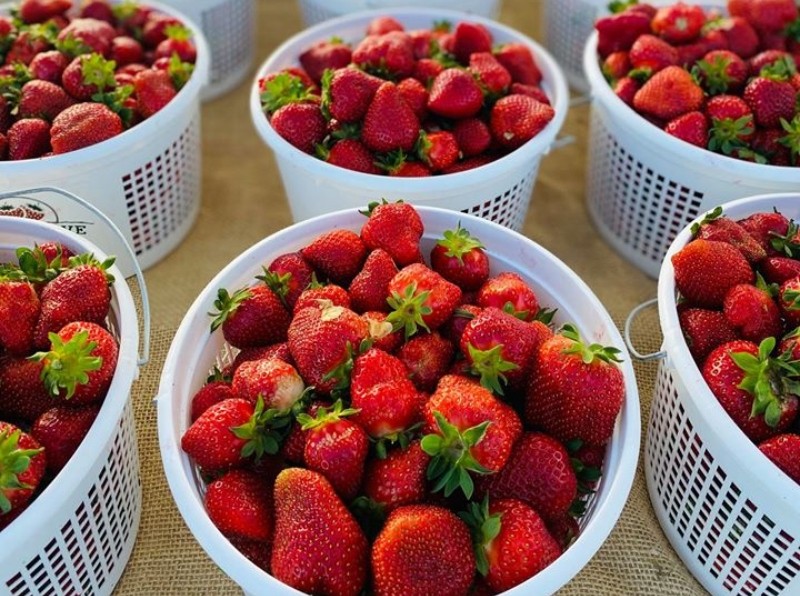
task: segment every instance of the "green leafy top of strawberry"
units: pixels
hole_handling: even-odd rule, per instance
[[[312,91],[308,89],[300,78],[288,72],[282,72],[265,82],[260,97],[262,107],[265,112],[270,115],[282,107],[291,103],[296,103],[306,101],[315,97]]]
[[[28,82],[33,80],[33,76],[29,68],[23,64],[19,63],[14,63],[11,74],[0,76],[0,96],[7,100],[12,107],[12,114],[15,113],[20,99],[22,87]]]
[[[107,257],[104,261],[100,262],[92,253],[85,253],[77,255],[71,256],[68,261],[68,268],[70,269],[82,266],[92,266],[101,269],[105,275],[106,280],[109,285],[115,281],[114,276],[107,271],[115,263],[115,256]]]
[[[259,395],[256,402],[253,415],[245,424],[230,429],[237,438],[247,441],[241,451],[241,458],[253,457],[257,461],[265,454],[275,455],[279,450],[281,445],[288,435],[291,427],[292,418],[291,411],[282,411],[274,408],[264,409],[264,402],[263,397]]]
[[[18,480],[21,474],[28,470],[32,457],[42,452],[44,448],[30,449],[23,449],[19,447],[19,440],[22,433],[20,429],[0,431],[0,512],[6,515],[11,509],[11,503],[5,494],[5,490],[27,489],[32,487]]]
[[[448,33],[452,31],[452,22],[445,19],[440,20],[435,20],[432,25],[431,30],[433,32],[444,33]]]
[[[722,55],[718,55],[712,60],[699,60],[692,68],[692,74],[696,80],[701,81],[702,85],[709,95],[713,96],[726,93],[733,78],[728,74],[727,70],[731,62],[731,58]]]
[[[800,17],[799,17],[788,24],[785,29],[785,34],[787,38],[800,42]]]
[[[747,148],[747,143],[742,139],[754,133],[755,128],[753,114],[748,114],[736,119],[728,118],[712,118],[712,124],[709,131],[708,149],[717,152],[721,152],[726,155],[731,155],[735,153],[741,156],[741,149]]]
[[[600,360],[609,363],[618,363],[623,361],[617,356],[622,352],[617,348],[594,343],[595,344],[586,345],[581,338],[576,328],[570,324],[565,324],[561,330],[561,334],[568,339],[573,340],[573,345],[563,351],[569,353],[580,354],[582,361],[586,364],[590,364],[596,360]]]
[[[38,352],[29,358],[44,363],[41,374],[41,379],[48,393],[54,396],[58,396],[62,389],[66,390],[65,399],[69,400],[74,395],[78,385],[86,385],[89,381],[88,373],[100,369],[103,362],[103,358],[92,354],[98,342],[89,341],[89,332],[81,329],[65,342],[58,334],[50,332],[48,336],[52,347],[46,352]]]
[[[98,90],[111,89],[116,87],[115,71],[117,63],[113,60],[107,60],[100,53],[93,52],[81,61],[81,71],[84,84],[95,86]]]
[[[465,510],[457,514],[468,526],[472,533],[477,570],[484,577],[489,573],[489,563],[486,553],[486,547],[499,535],[502,525],[502,513],[490,514],[489,509],[489,498],[488,493],[480,503],[470,502]]]
[[[430,295],[430,291],[417,292],[417,285],[415,281],[407,286],[401,295],[394,290],[386,301],[392,310],[387,316],[386,320],[392,324],[394,332],[403,329],[406,340],[418,332],[419,326],[429,331],[423,317],[432,313],[432,308],[426,304]]]
[[[764,66],[760,71],[758,76],[777,81],[788,81],[797,71],[793,58],[789,56],[782,56],[773,62]]]
[[[288,307],[286,299],[290,289],[289,287],[292,277],[291,272],[273,272],[262,266],[263,274],[256,276],[256,279],[264,282],[276,295],[281,301],[284,306]]]
[[[7,265],[0,266],[0,283],[27,281],[28,279],[24,272],[12,265],[5,264]]]
[[[534,320],[538,321],[546,325],[550,326],[552,323],[554,317],[558,310],[557,308],[552,308],[540,307],[535,316],[534,315]]]
[[[450,68],[464,68],[453,55],[445,51],[436,39],[431,39],[429,51],[430,59],[434,60],[443,66],[445,69]],[[448,31],[451,26],[449,22],[447,22]]]
[[[185,85],[191,77],[194,71],[195,65],[189,62],[182,61],[177,52],[173,52],[168,63],[167,71],[176,90],[180,91]]]
[[[206,384],[214,382],[220,382],[230,383],[232,380],[232,376],[225,373],[216,366],[214,366],[210,375],[206,379]]]
[[[320,407],[317,411],[314,417],[304,412],[297,415],[296,419],[301,426],[302,430],[309,430],[323,426],[327,424],[335,422],[350,416],[357,414],[361,410],[352,408],[345,408],[341,399],[338,399],[331,407]]]
[[[92,100],[107,106],[113,111],[119,115],[123,123],[126,128],[130,126],[133,120],[134,110],[126,106],[126,102],[134,92],[134,86],[128,84],[116,87],[110,91],[99,91],[92,95]]]
[[[380,533],[385,523],[387,516],[386,508],[384,504],[378,502],[362,494],[351,502],[349,508],[351,512],[367,538],[369,542],[373,542]]]
[[[49,20],[43,23],[27,24],[21,23],[19,27],[20,32],[24,31],[27,32],[31,40],[44,41],[51,45],[55,45],[59,33],[59,29],[56,23],[51,20]]]
[[[709,223],[718,219],[722,216],[723,212],[722,206],[717,206],[712,210],[706,213],[700,221],[693,224],[690,229],[692,234],[692,236],[696,236],[699,232],[703,225]]]
[[[764,278],[760,272],[756,272],[756,279],[755,286],[760,289],[766,293],[772,298],[777,297],[779,289],[779,284],[775,283],[768,283]]]
[[[800,396],[800,383],[797,379],[800,375],[800,361],[790,360],[790,352],[774,358],[770,356],[776,345],[775,337],[768,337],[760,343],[757,356],[746,352],[731,352],[730,357],[745,374],[738,387],[754,396],[751,416],[763,416],[767,426],[775,427],[781,419],[783,398],[787,395]]]
[[[120,2],[112,4],[112,12],[117,20],[125,20],[130,18],[136,14],[140,6],[139,2],[132,0],[123,0]]]
[[[638,0],[613,0],[608,3],[607,7],[610,13],[615,14],[620,13],[624,11],[630,7],[638,4]]]
[[[92,53],[92,48],[79,39],[70,34],[63,39],[57,39],[54,41],[54,45],[57,50],[71,59],[84,54]]]
[[[217,294],[217,298],[214,302],[214,306],[218,311],[206,313],[213,318],[211,325],[211,332],[215,331],[225,323],[228,319],[237,309],[241,303],[253,295],[249,288],[242,288],[238,290],[232,295],[224,288],[220,288]]]
[[[331,396],[340,396],[346,392],[350,385],[354,361],[356,356],[367,351],[372,346],[372,340],[369,338],[362,340],[356,353],[350,341],[345,344],[345,354],[341,361],[327,372],[323,377],[323,382],[331,380],[337,380],[336,384],[331,391]]]
[[[29,281],[36,283],[47,282],[57,277],[62,270],[61,262],[62,260],[62,254],[60,246],[57,250],[57,254],[52,260],[48,261],[46,256],[39,246],[35,245],[33,249],[26,247],[21,247],[16,250],[16,254],[20,269],[25,275]]]
[[[449,257],[455,257],[459,262],[463,262],[463,256],[473,250],[485,248],[481,241],[469,233],[469,231],[462,227],[459,220],[456,230],[445,230],[442,238],[436,244],[442,246],[446,249],[445,255]]]
[[[796,289],[786,289],[782,294],[782,302],[786,309],[790,311],[800,311],[800,290]]]
[[[182,24],[173,23],[164,28],[164,32],[167,38],[180,41],[185,41],[190,39],[192,34],[189,28]]]
[[[485,475],[493,472],[480,464],[471,453],[470,449],[482,441],[491,422],[487,420],[462,432],[448,421],[439,411],[434,412],[439,432],[424,436],[421,441],[423,451],[432,457],[426,472],[427,479],[436,482],[431,492],[444,491],[445,498],[449,496],[459,487],[467,499],[471,498],[474,491],[474,483],[469,472]]]
[[[468,344],[469,355],[472,363],[471,368],[472,373],[480,376],[480,384],[497,395],[504,395],[503,387],[507,382],[506,376],[502,373],[519,369],[518,365],[503,359],[502,355],[503,345],[499,344],[494,346],[488,350],[479,350]]]
[[[800,115],[796,115],[791,121],[781,118],[780,123],[786,135],[779,139],[780,143],[789,149],[792,162],[795,165],[800,164]]]

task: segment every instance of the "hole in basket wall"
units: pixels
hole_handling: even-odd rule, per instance
[[[598,7],[583,0],[547,0],[546,5],[547,15],[546,32],[546,45],[556,59],[570,75],[584,79],[582,63],[584,46],[588,35],[592,30],[595,19],[599,11]]]
[[[243,64],[249,63],[253,45],[252,41],[253,33],[252,23],[253,19],[251,0],[228,0],[202,13],[202,27],[208,41],[212,58],[211,62],[210,83],[212,85],[223,80],[232,73],[241,68]]]
[[[538,165],[525,175],[525,177],[509,189],[491,199],[462,210],[463,212],[487,219],[516,231],[522,230],[530,201],[535,177],[538,169]]]

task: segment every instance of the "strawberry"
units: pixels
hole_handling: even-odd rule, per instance
[[[303,70],[297,67],[289,67],[268,75],[259,81],[260,101],[263,111],[270,116],[280,108],[292,103],[317,103],[321,101],[318,87]]]
[[[81,103],[68,107],[62,111],[54,118],[50,133],[52,149],[54,153],[59,154],[77,150],[103,141],[122,133],[124,128],[120,116],[103,104],[91,102]]]
[[[759,32],[780,31],[798,17],[798,8],[794,0],[754,0],[745,3],[740,0],[729,3],[729,10],[732,15],[745,16]]]
[[[796,277],[784,281],[780,286],[778,292],[778,302],[783,316],[790,327],[794,327],[800,325],[800,277]]]
[[[388,16],[377,16],[367,26],[365,33],[368,35],[379,35],[393,31],[404,31],[405,29],[402,23],[401,23],[395,18]]]
[[[367,256],[367,248],[358,234],[350,230],[339,229],[326,232],[321,234],[299,251],[303,259],[315,270],[337,284],[345,286],[351,282],[361,269]]]
[[[484,245],[476,238],[470,235],[469,231],[461,227],[460,222],[455,230],[448,230],[443,233],[443,238],[439,240],[431,251],[430,260],[432,269],[465,291],[477,290],[485,283],[489,276],[489,260],[484,250]]]
[[[632,67],[638,71],[646,72],[651,75],[669,66],[678,64],[679,55],[677,50],[669,43],[660,38],[650,34],[642,34],[633,44],[628,53],[628,58]]]
[[[745,154],[743,158],[748,158],[759,163],[768,163],[772,165],[783,166],[792,166],[792,160],[791,153],[788,147],[785,146],[784,141],[783,131],[776,129],[758,129],[754,135],[750,144],[750,148],[753,154],[752,156]]]
[[[708,101],[706,107],[706,114],[711,122],[708,144],[708,149],[728,155],[738,154],[751,141],[755,129],[753,114],[746,102],[738,96],[724,94],[715,96]]]
[[[603,59],[601,69],[604,77],[611,83],[627,76],[632,67],[629,57],[628,51],[618,51],[610,54]]]
[[[654,32],[669,43],[674,44],[688,43],[694,40],[699,36],[706,21],[706,15],[700,6],[684,4],[682,1],[668,6],[660,7],[653,18],[651,25]]]
[[[490,129],[494,140],[501,146],[507,149],[515,149],[534,137],[553,119],[555,112],[551,106],[537,101],[529,96],[517,94],[512,94],[499,99],[491,109],[490,118]]]
[[[32,351],[35,326],[39,316],[40,308],[39,298],[33,285],[28,281],[20,271],[7,270],[0,273],[0,346],[9,354],[20,356],[28,355]]]
[[[468,157],[476,156],[482,154],[489,148],[492,139],[490,130],[485,122],[477,117],[461,119],[455,122],[452,132],[455,136],[458,149],[463,157]]]
[[[423,233],[423,224],[419,215],[412,205],[400,201],[392,203],[384,201],[370,203],[365,214],[369,218],[361,228],[360,235],[365,246],[370,250],[381,249],[385,250],[399,267],[403,267],[412,263],[422,262],[423,258],[418,244]]]
[[[32,28],[18,32],[14,39],[11,46],[5,55],[5,65],[12,65],[16,63],[28,65],[37,54],[41,52],[51,50],[53,46],[47,33],[40,28]]]
[[[47,469],[53,475],[57,474],[69,461],[91,428],[100,410],[100,404],[90,404],[80,407],[59,405],[49,409],[36,419],[31,428],[31,434],[44,448],[47,455]]]
[[[430,331],[435,330],[446,321],[461,302],[462,291],[459,287],[446,280],[442,276],[421,263],[412,263],[399,271],[391,280],[388,287],[390,296],[389,305],[392,311],[386,319],[393,324],[395,330],[403,329],[407,339],[415,334],[420,327]]]
[[[463,303],[457,307],[452,316],[441,329],[442,334],[446,337],[456,346],[460,345],[461,336],[468,323],[481,312],[482,308],[473,304]]]
[[[497,60],[491,52],[487,51],[485,52],[475,52],[469,56],[468,69],[477,79],[488,95],[496,96],[504,94],[508,89],[512,83],[512,79],[511,75],[505,67]]]
[[[472,496],[474,485],[470,472],[482,475],[494,473],[502,469],[508,460],[513,445],[522,432],[522,424],[514,410],[498,400],[487,390],[468,378],[451,375],[446,375],[441,378],[435,391],[425,405],[423,412],[426,433],[421,442],[422,449],[433,458],[428,469],[428,476],[435,484],[432,491],[444,490],[444,497],[450,496],[458,487],[468,499]]]
[[[23,23],[29,24],[36,23],[42,23],[52,18],[63,14],[73,6],[71,0],[22,0],[19,4],[19,16]]]
[[[421,131],[417,143],[417,154],[420,159],[428,165],[433,172],[439,172],[453,165],[459,159],[459,148],[456,138],[452,132],[448,131],[443,131],[427,132]]]
[[[313,153],[316,146],[322,142],[326,134],[327,123],[318,104],[314,103],[290,103],[277,109],[271,116],[270,123],[277,133],[295,147],[309,154]]]
[[[191,39],[191,31],[185,26],[178,24],[166,26],[165,31],[167,38],[162,41],[155,47],[154,58],[170,58],[176,54],[182,62],[192,63],[196,63],[197,53],[196,47]]]
[[[402,332],[393,330],[393,325],[387,321],[387,313],[380,311],[365,311],[361,316],[367,323],[369,327],[369,339],[372,343],[372,346],[390,353],[396,351],[404,341],[404,336]]]
[[[409,372],[409,377],[416,387],[422,391],[430,392],[434,390],[438,380],[450,367],[456,350],[453,344],[437,332],[418,334],[404,342],[397,351],[397,355]]]
[[[356,521],[325,478],[316,472],[297,468],[291,468],[281,472],[276,479],[274,492],[275,510],[274,544],[270,566],[274,577],[292,587],[307,593],[343,596],[356,596],[362,592],[366,579],[368,543]]]
[[[475,547],[477,569],[486,579],[487,584],[497,593],[509,590],[532,577],[549,565],[561,554],[561,548],[546,527],[545,523],[536,511],[522,501],[515,499],[490,500],[486,499],[482,504],[472,503],[460,516],[472,530]]]
[[[400,81],[397,85],[399,93],[405,102],[410,106],[417,117],[422,122],[427,118],[428,114],[427,106],[429,94],[426,86],[415,78],[409,77]]]
[[[80,16],[84,18],[91,18],[105,21],[114,24],[116,20],[112,6],[105,0],[82,0],[80,7]]]
[[[363,393],[375,385],[401,378],[408,378],[409,371],[403,362],[398,358],[381,349],[371,348],[357,356],[354,361],[351,384],[351,395]]]
[[[800,435],[787,433],[770,438],[762,442],[758,446],[759,450],[789,477],[800,485]]]
[[[204,498],[204,504],[209,517],[219,531],[227,537],[234,537],[263,542],[272,540],[273,524],[273,514],[271,498],[272,488],[264,478],[253,472],[246,470],[232,470],[208,484]]]
[[[408,378],[399,377],[387,381],[378,383],[358,392],[351,392],[351,404],[358,412],[352,419],[373,439],[385,439],[392,442],[399,441],[404,442],[400,435],[418,422],[421,407],[426,400],[426,396],[422,395]],[[379,443],[378,456],[385,455],[385,443]]]
[[[412,75],[413,77],[428,88],[433,79],[446,68],[437,60],[429,58],[422,58],[416,62],[414,71]]]
[[[290,364],[276,358],[269,359],[255,360],[242,363],[235,371],[231,384],[231,389],[234,395],[247,400],[255,404],[259,397],[264,400],[266,406],[282,412],[288,411],[304,395],[305,385],[296,369]]]
[[[449,174],[463,172],[486,165],[496,159],[496,156],[483,154],[479,156],[469,157],[457,162],[442,172],[444,174]]]
[[[770,356],[776,344],[775,338],[767,338],[759,345],[742,339],[720,345],[709,354],[702,369],[702,374],[712,393],[732,419],[752,441],[758,442],[779,434],[789,427],[797,416],[798,398],[793,388],[798,372],[795,363],[785,361],[782,357],[777,359]]]
[[[790,83],[759,76],[752,79],[745,88],[743,97],[753,111],[756,123],[760,126],[769,128],[780,126],[781,119],[790,120],[794,117],[797,93]]]
[[[334,71],[328,70],[322,75],[322,102],[323,110],[327,110],[331,117],[340,122],[358,122],[364,117],[375,93],[383,82],[380,78],[371,75],[353,66],[349,66]]]
[[[247,361],[276,358],[293,365],[293,360],[286,341],[266,346],[260,346],[240,349],[230,366],[226,371],[229,377],[234,374],[237,368],[243,363]]]
[[[57,39],[62,42],[66,40],[74,40],[86,47],[92,52],[105,56],[110,56],[111,42],[117,34],[113,26],[107,22],[101,20],[90,18],[74,18],[59,33]]]
[[[768,337],[776,337],[780,335],[782,330],[781,312],[766,287],[765,283],[760,278],[758,286],[746,284],[737,285],[730,289],[725,298],[723,305],[723,313],[730,326],[735,330],[738,337],[755,343],[759,343]]]
[[[713,50],[705,55],[702,60],[695,63],[692,72],[700,81],[703,88],[711,95],[717,95],[737,91],[743,88],[749,76],[749,70],[747,65],[741,57],[729,50]]]
[[[671,257],[674,270],[676,287],[682,296],[695,305],[712,309],[721,307],[728,291],[734,286],[740,284],[753,284],[755,277],[749,263],[737,248],[726,242],[700,239],[696,239],[685,246]]]
[[[0,520],[10,513],[23,507],[31,498],[44,476],[46,467],[46,455],[42,447],[34,437],[11,424],[0,421]]]
[[[154,69],[145,69],[135,74],[133,81],[138,107],[139,114],[144,118],[149,118],[162,109],[177,95],[175,86],[168,72]],[[273,126],[278,128],[274,122],[275,116],[273,115]]]
[[[263,276],[257,276],[257,279],[261,279],[281,300],[287,308],[292,309],[300,295],[312,281],[313,270],[299,251],[280,255],[274,259],[264,271]]]
[[[43,413],[57,403],[47,390],[41,381],[42,363],[22,357],[12,357],[7,355],[0,358],[0,389],[0,418],[18,420],[22,422],[31,423]]]
[[[740,16],[732,16],[728,18],[723,18],[710,22],[708,26],[723,33],[730,51],[743,59],[748,59],[757,53],[759,46],[759,39],[757,33],[748,20]]]
[[[320,300],[329,302],[333,305],[349,309],[351,308],[351,300],[347,290],[340,286],[335,284],[320,284],[317,282],[312,282],[312,284],[301,293],[296,302],[293,309],[293,314],[309,306],[317,307]]]
[[[788,257],[776,256],[765,258],[760,264],[760,268],[763,275],[767,282],[781,284],[793,278],[800,276],[800,261]]]
[[[761,261],[766,255],[762,246],[738,223],[723,215],[721,206],[707,213],[702,220],[692,226],[692,232],[697,239],[725,242],[734,246],[751,264]]]
[[[417,141],[420,125],[419,121],[413,110],[405,101],[394,83],[387,81],[380,86],[375,93],[364,117],[361,134],[362,141],[368,148],[378,152],[386,152],[399,149],[405,151],[411,151]]]
[[[192,396],[191,403],[191,412],[190,416],[192,423],[204,412],[210,407],[215,404],[230,398],[236,397],[231,387],[230,380],[225,380],[221,374],[218,376],[214,376]]]
[[[424,177],[433,175],[433,173],[427,165],[420,162],[407,160],[402,151],[399,151],[395,158],[391,160],[389,164],[382,164],[379,166],[385,170],[389,176],[398,177]],[[391,152],[388,156],[393,156],[395,152]]]
[[[705,114],[699,111],[692,111],[677,117],[669,121],[664,127],[664,131],[673,136],[694,145],[702,148],[706,148],[708,140],[708,121]]]
[[[224,338],[233,347],[240,348],[266,346],[286,340],[290,319],[290,315],[276,294],[264,284],[239,289],[231,295],[223,288],[219,289],[214,305],[217,311],[208,313],[213,319],[211,325],[212,332],[221,327]]]
[[[767,67],[771,68],[775,66],[779,63],[783,63],[778,69],[786,68],[791,73],[793,64],[793,57],[784,50],[771,49],[767,49],[750,58],[748,61],[750,73],[753,77],[759,76],[762,70]],[[784,76],[789,73],[779,71],[777,74]]]
[[[467,118],[476,115],[480,110],[483,104],[483,95],[479,85],[468,71],[457,68],[447,68],[437,75],[431,86],[428,102],[428,110],[437,115],[455,119]]]
[[[783,215],[777,212],[765,212],[752,214],[736,222],[752,237],[759,243],[768,255],[776,255],[786,247],[786,239],[790,232],[790,225],[796,229],[796,224],[790,224],[790,221]]]
[[[481,308],[494,307],[502,310],[522,320],[529,321],[534,320],[539,312],[539,303],[535,293],[519,274],[512,272],[504,271],[488,279],[478,290],[475,303]]]
[[[620,13],[602,17],[594,23],[598,34],[598,53],[602,59],[614,52],[629,50],[637,38],[643,34],[651,33],[651,18],[644,13],[633,11],[627,11]]]
[[[626,76],[616,82],[613,86],[614,93],[626,104],[630,106],[633,106],[635,96],[641,87],[641,85],[637,80],[630,76]]]
[[[736,333],[722,312],[698,308],[687,308],[679,311],[678,315],[681,329],[688,348],[698,366],[702,366],[707,356],[713,349],[722,344],[737,339]]]
[[[320,84],[324,73],[325,69],[336,70],[345,67],[351,62],[352,52],[350,48],[344,42],[337,38],[333,38],[330,40],[324,40],[317,43],[300,54],[299,59],[301,65],[304,70],[316,84]]]
[[[367,311],[389,311],[387,300],[389,295],[388,286],[390,281],[398,271],[397,267],[389,253],[382,249],[378,248],[369,253],[361,271],[354,277],[348,289],[349,294],[352,301],[352,309],[359,313]]]
[[[58,85],[50,82],[39,80],[31,80],[23,86],[18,106],[18,116],[22,118],[39,118],[51,121],[62,111],[73,104],[74,100]]]
[[[96,53],[80,55],[72,60],[62,73],[61,82],[66,92],[76,100],[82,102],[89,102],[96,93],[113,90],[116,85],[114,77],[114,63],[105,59],[102,55]]]
[[[578,438],[588,444],[603,445],[610,439],[625,396],[624,378],[620,369],[617,365],[619,350],[595,344],[587,345],[572,325],[565,325],[561,331],[542,345],[534,361],[525,403],[525,415],[527,423],[537,426],[560,441],[569,441]]]
[[[368,35],[358,43],[352,54],[352,61],[359,68],[384,79],[401,80],[412,75],[414,71],[415,61],[413,44],[409,35],[402,31],[390,31],[385,33],[376,35]]]
[[[149,49],[153,49],[160,43],[167,38],[167,29],[175,25],[180,25],[180,22],[175,18],[169,15],[156,12],[151,12],[147,17],[142,28],[141,35],[142,43]]]
[[[432,594],[443,596],[454,596],[467,594],[475,572],[475,561],[468,526],[452,512],[444,508],[432,505],[407,505],[399,507],[392,512],[373,545],[371,559],[375,593],[380,596],[403,594],[410,596],[426,596]]]
[[[110,53],[112,61],[116,62],[118,69],[127,65],[139,64],[144,61],[144,51],[138,40],[128,36],[117,36],[112,40]]]
[[[50,126],[45,120],[30,118],[17,120],[9,129],[6,136],[8,160],[24,160],[38,158],[50,151]]]
[[[307,385],[313,386],[318,394],[326,395],[335,389],[343,389],[349,386],[352,358],[361,349],[361,344],[368,336],[368,324],[352,310],[322,302],[316,307],[307,307],[296,313],[289,327],[288,334],[289,347],[297,368]]]
[[[523,43],[511,42],[502,45],[493,51],[495,57],[500,64],[510,73],[513,82],[522,84],[535,86],[539,85],[542,79],[542,74],[529,47]]]
[[[460,63],[464,65],[468,65],[472,55],[476,53],[487,52],[491,52],[493,39],[490,31],[483,24],[466,21],[462,21],[457,24],[453,32],[453,43],[452,52]]]
[[[366,496],[382,506],[387,514],[401,506],[422,503],[427,496],[426,470],[431,458],[421,449],[419,441],[414,441],[406,447],[391,450],[384,459],[376,458],[369,460],[365,471],[363,492]]]
[[[703,91],[688,72],[679,66],[669,66],[655,74],[635,93],[633,105],[638,112],[663,120],[670,120],[685,113],[699,110],[705,101]]]
[[[295,421],[291,426],[288,433],[282,443],[280,449],[278,457],[282,457],[285,461],[301,465],[305,465],[304,453],[307,438],[310,431],[302,429],[302,425]],[[330,409],[333,405],[330,401],[324,400],[314,400],[305,411],[313,419],[322,407]],[[295,415],[303,412],[302,408]]]

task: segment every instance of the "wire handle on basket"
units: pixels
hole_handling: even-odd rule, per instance
[[[143,315],[143,332],[141,352],[136,362],[140,368],[149,361],[150,338],[150,311],[148,295],[143,273],[135,254],[121,231],[114,222],[99,209],[87,201],[70,192],[54,187],[41,187],[8,192],[0,193],[0,200],[21,197],[27,194],[33,194],[46,192],[58,194],[80,205],[101,219],[122,242],[130,257],[141,296]]]
[[[653,298],[635,307],[629,314],[626,319],[624,327],[624,340],[630,354],[636,359],[643,362],[648,361],[660,360],[666,357],[666,351],[664,350],[647,354],[642,354],[635,349],[631,336],[631,328],[634,321],[642,311],[658,304],[658,298]]]
[[[578,95],[571,98],[569,102],[569,108],[580,106],[586,104],[591,103],[592,97],[590,93],[585,93],[587,94]]]
[[[569,145],[576,141],[576,137],[573,135],[565,135],[554,140],[548,148],[547,153],[553,150],[557,150]]]

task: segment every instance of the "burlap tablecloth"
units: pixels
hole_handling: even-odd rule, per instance
[[[239,594],[237,586],[215,566],[187,529],[174,504],[163,473],[156,432],[156,410],[152,400],[157,391],[159,375],[175,330],[195,296],[221,268],[250,245],[292,222],[272,153],[254,133],[248,109],[249,79],[232,92],[203,106],[202,121],[203,157],[203,192],[201,213],[191,233],[176,251],[146,272],[153,322],[151,359],[133,388],[144,496],[143,512],[135,550],[115,593],[120,594]],[[654,296],[657,284],[618,256],[599,236],[588,218],[584,193],[589,109],[586,105],[571,108],[562,135],[575,135],[575,143],[554,151],[542,161],[524,233],[559,256],[593,289],[620,327],[631,308]],[[656,520],[647,495],[641,463],[627,504],[615,529],[591,562],[559,593],[564,594],[684,594],[704,593],[669,545]],[[257,47],[255,68],[279,43],[302,28],[298,4],[293,0],[257,0]],[[539,39],[541,1],[504,0],[499,20]],[[646,426],[656,369],[656,364],[635,364],[639,388],[643,431]],[[650,312],[638,323],[635,335],[641,351],[655,351],[661,342],[656,315]]]

